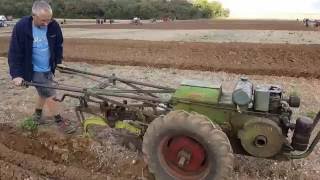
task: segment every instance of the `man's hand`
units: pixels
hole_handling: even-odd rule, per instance
[[[57,67],[63,69],[67,67],[68,66],[66,66],[63,64],[57,64]]]
[[[21,86],[23,81],[23,78],[19,77],[17,77],[12,80],[15,85],[17,86]]]

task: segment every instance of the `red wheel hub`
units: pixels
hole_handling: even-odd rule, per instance
[[[165,161],[170,168],[172,170],[176,173],[183,175],[197,174],[201,173],[204,169],[206,164],[205,162],[206,158],[206,154],[204,149],[201,144],[200,144],[194,139],[187,136],[176,136],[178,137],[169,138],[160,146],[162,150],[162,154]]]

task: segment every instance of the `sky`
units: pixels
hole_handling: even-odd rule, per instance
[[[263,17],[279,17],[280,14],[286,15],[290,14],[292,16],[297,15],[310,14],[308,13],[316,14],[316,13],[320,15],[320,0],[218,0],[225,8],[229,8],[231,13],[231,17],[237,17],[235,16],[246,17],[258,17],[256,18]]]

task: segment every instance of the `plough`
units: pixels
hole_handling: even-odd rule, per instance
[[[64,73],[70,73],[90,77],[103,78],[101,82],[92,87],[77,87],[58,83],[51,85],[45,85],[28,82],[24,82],[24,86],[36,86],[66,91],[61,98],[55,98],[61,102],[67,97],[79,99],[79,105],[75,107],[77,117],[84,127],[86,133],[87,127],[93,124],[110,126],[112,128],[124,128],[143,138],[143,144],[142,149],[145,161],[148,165],[150,172],[154,173],[156,179],[228,179],[232,177],[234,153],[263,158],[278,160],[285,160],[303,158],[309,155],[314,149],[320,139],[320,134],[316,129],[320,119],[320,112],[312,118],[303,116],[294,121],[292,117],[293,109],[300,107],[300,98],[295,95],[286,95],[281,87],[277,85],[254,85],[246,78],[241,78],[236,84],[232,93],[226,93],[222,88],[221,83],[187,80],[183,81],[177,89],[134,81],[120,78],[114,75],[108,76],[66,67],[58,69]],[[85,113],[92,114],[101,118],[85,119]],[[311,135],[317,132],[315,137],[311,142]]]

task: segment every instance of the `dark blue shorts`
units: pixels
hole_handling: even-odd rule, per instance
[[[41,84],[46,85],[53,85],[53,75],[51,71],[49,72],[35,72],[33,73],[33,77],[32,82]],[[40,87],[36,87],[37,92],[40,97],[47,98],[52,97],[56,95],[56,93],[55,89],[52,89]]]

